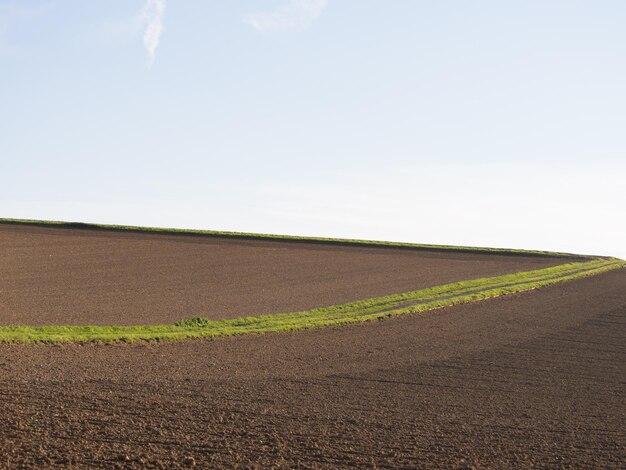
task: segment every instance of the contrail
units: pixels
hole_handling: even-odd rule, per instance
[[[143,38],[144,45],[148,55],[148,66],[151,66],[154,62],[161,35],[164,29],[162,20],[165,10],[166,3],[165,0],[147,0],[142,12],[142,18],[146,26]]]

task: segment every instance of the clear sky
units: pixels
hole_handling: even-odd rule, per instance
[[[74,0],[0,0],[0,217],[29,218],[395,240],[416,242],[543,249],[626,257],[626,3],[622,0],[427,1],[413,0],[109,0],[105,2]]]

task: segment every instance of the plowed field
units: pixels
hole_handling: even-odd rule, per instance
[[[0,325],[129,325],[171,323],[194,316],[216,319],[301,310],[429,287],[450,282],[541,268],[566,262],[559,258],[420,251],[374,247],[361,247],[293,242],[241,240],[223,238],[54,228],[0,224]]]
[[[165,344],[104,346],[92,345],[41,346],[0,344],[0,464],[7,466],[152,466],[166,468],[190,465],[240,467],[280,465],[325,468],[348,466],[470,468],[622,468],[626,458],[626,417],[624,383],[626,372],[626,271],[620,270],[531,292],[396,319],[333,329]]]
[[[623,468],[626,458],[626,391],[626,270],[619,269],[599,275],[518,294],[385,320],[328,329],[169,343],[32,345],[0,344],[0,467],[17,468],[73,467],[140,468],[214,467],[396,468]],[[173,240],[170,236],[88,232],[79,234],[51,229],[0,226],[3,253],[9,253],[10,267],[1,262],[0,315],[4,324],[15,323],[13,304],[32,323],[56,322],[171,321],[191,312],[159,310],[161,317],[148,317],[149,309],[122,310],[124,304],[143,305],[123,286],[144,286],[140,293],[163,291],[166,281],[178,280],[180,289],[207,260],[227,273],[236,259],[246,281],[263,278],[248,288],[228,289],[227,281],[213,295],[247,291],[247,300],[221,299],[228,307],[206,312],[241,314],[238,308],[254,309],[255,294],[265,310],[302,308],[298,295],[313,292],[306,302],[336,303],[342,300],[416,288],[452,280],[526,269],[560,262],[554,259],[408,251],[225,240]],[[88,310],[102,298],[87,288],[106,280],[121,290],[116,309]],[[84,299],[76,287],[63,309],[53,304],[74,281],[86,289]],[[64,254],[58,262],[46,262],[42,270],[58,277],[50,279],[36,269],[36,257]],[[272,303],[266,277],[290,285],[277,287],[281,302]],[[190,250],[188,272],[174,254]],[[161,300],[171,307],[179,296],[168,292]],[[99,266],[93,285],[88,274],[94,265]],[[310,290],[297,286],[296,279],[312,283]],[[202,259],[203,250],[224,252]],[[245,270],[245,259],[254,260],[256,268]],[[262,260],[281,260],[260,270]],[[140,275],[150,265],[157,276]],[[331,272],[334,284],[323,280]],[[187,294],[203,291],[196,285]],[[74,313],[68,307],[86,308]]]

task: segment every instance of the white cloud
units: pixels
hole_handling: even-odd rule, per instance
[[[156,56],[156,52],[164,29],[163,24],[163,18],[166,4],[165,0],[147,0],[142,11],[142,18],[145,28],[143,40],[148,56],[148,65],[151,66],[154,62]]]
[[[251,25],[257,30],[262,32],[271,31],[296,31],[304,29],[319,18],[328,4],[328,0],[286,0],[286,3],[269,12],[264,12],[250,13],[244,16],[244,22]]]

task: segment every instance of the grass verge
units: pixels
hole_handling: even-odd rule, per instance
[[[399,294],[380,297],[299,312],[264,315],[226,320],[214,321],[199,317],[183,320],[173,325],[131,326],[45,326],[41,327],[23,326],[0,327],[0,342],[10,343],[117,342],[156,341],[169,341],[193,338],[205,338],[319,328],[374,320],[392,316],[420,312],[433,309],[537,288],[597,274],[614,269],[626,267],[626,261],[613,258],[594,258],[584,262],[574,262],[537,270],[521,272],[506,275],[470,280]]]

